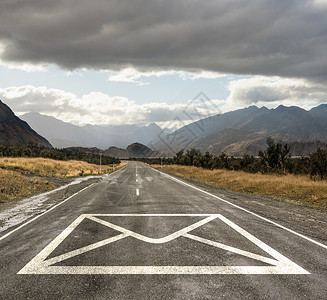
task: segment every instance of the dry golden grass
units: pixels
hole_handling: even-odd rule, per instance
[[[20,173],[13,171],[0,169],[0,203],[17,198],[27,197],[36,193],[41,193],[51,190],[55,187],[46,181],[42,180],[38,178],[29,178],[20,174]]]
[[[164,171],[174,175],[211,185],[217,187],[233,191],[251,193],[259,195],[270,196],[279,199],[286,199],[291,200],[313,207],[327,208],[327,181],[314,181],[306,176],[298,176],[289,174],[281,176],[275,175],[252,174],[240,171],[216,170],[210,170],[194,167],[173,165],[171,166],[164,166]],[[160,168],[159,164],[152,167]]]
[[[28,177],[23,175],[29,174],[33,176],[56,177],[62,178],[65,177],[69,177],[80,176],[83,170],[83,176],[99,174],[99,166],[79,161],[59,161],[50,159],[38,158],[8,158],[0,158],[0,203],[17,198],[23,198],[38,193],[40,193],[54,189],[56,187],[45,180],[35,177]],[[124,162],[119,165],[109,166],[102,166],[102,173],[109,173],[122,167],[128,163]]]
[[[0,168],[14,170],[25,173],[30,173],[38,176],[55,177],[61,177],[59,178],[69,177],[80,176],[83,170],[83,176],[87,175],[98,174],[100,173],[99,166],[85,162],[79,161],[60,161],[51,159],[39,158],[5,158],[0,158]],[[122,167],[127,163],[122,163],[119,165],[110,166],[106,165],[102,166],[102,173],[109,173]]]

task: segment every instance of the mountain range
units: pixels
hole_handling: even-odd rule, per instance
[[[52,148],[51,144],[44,138],[37,133],[25,122],[15,115],[11,109],[7,105],[0,101],[0,144],[14,145],[21,144],[32,144],[49,148]]]
[[[27,122],[37,132],[49,140],[52,145],[57,148],[61,148],[81,146],[86,147],[97,147],[102,149],[106,149],[111,146],[125,148],[129,145],[136,142],[144,144],[149,144],[152,140],[156,139],[157,135],[162,131],[160,127],[154,123],[152,123],[146,126],[128,125],[113,125],[107,126],[91,125],[79,126],[59,120],[53,117],[32,112],[25,114],[19,117]]]
[[[266,141],[268,137],[293,145],[297,152],[292,155],[306,155],[317,147],[327,143],[327,104],[322,104],[307,111],[295,106],[288,107],[281,105],[274,109],[252,106],[199,120],[170,133],[162,129],[154,123],[144,126],[131,125],[103,126],[94,125],[78,126],[54,118],[36,113],[27,113],[20,117],[26,122],[15,116],[9,107],[0,101],[0,143],[13,144],[25,143],[49,147],[54,146],[60,148],[73,147],[85,152],[98,152],[104,149],[103,154],[122,158],[146,156],[156,156],[160,152],[167,156],[171,156],[181,149],[197,148],[203,152],[207,151],[217,155],[223,152],[228,155],[239,156],[246,154],[257,155],[258,151],[266,149]],[[150,149],[142,144],[153,145]]]
[[[281,105],[274,109],[269,109],[265,107],[260,108],[253,106],[229,112],[219,115],[215,115],[189,124],[167,135],[155,144],[155,147],[162,150],[167,153],[173,153],[182,148],[188,149],[193,147],[203,151],[208,151],[213,154],[219,154],[223,152],[229,155],[240,156],[247,154],[257,155],[259,150],[264,150],[266,147],[266,141],[268,137],[288,143],[299,141],[312,141],[319,140],[327,143],[327,104],[322,104],[308,111],[295,106],[288,107]]]

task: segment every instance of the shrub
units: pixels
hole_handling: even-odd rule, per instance
[[[321,179],[326,179],[327,177],[327,151],[319,148],[317,151],[310,155],[310,176],[313,177],[317,177]]]

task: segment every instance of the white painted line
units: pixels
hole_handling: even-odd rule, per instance
[[[131,213],[127,213],[125,214],[85,214],[85,216],[102,217],[114,217],[118,216],[123,217],[209,217],[215,215],[219,216],[217,215],[219,214],[205,214],[197,213],[185,214],[178,213],[174,214],[174,213],[169,214],[157,213],[147,213],[141,214]]]
[[[275,260],[259,255],[246,251],[238,249],[237,248],[226,245],[219,243],[206,239],[190,234],[185,234],[184,236],[190,239],[206,244],[225,250],[251,258],[269,264],[274,265],[278,265],[279,262]]]
[[[159,244],[166,243],[186,234],[187,233],[217,218],[220,215],[211,215],[202,220],[184,228],[174,233],[162,238],[150,238],[119,226],[103,220],[92,216],[88,216],[87,218],[94,221],[113,229],[135,238],[142,241],[155,244]]]
[[[50,266],[52,267],[44,266],[36,266],[35,272],[30,269],[20,271],[18,274],[44,274],[51,275],[49,274],[82,275],[106,274],[111,275],[161,275],[216,275],[241,274],[262,275],[285,274],[283,270],[273,266],[262,267],[252,266]],[[294,274],[298,276],[298,273]]]
[[[17,231],[24,227],[32,222],[48,213],[59,206],[63,204],[74,197],[80,193],[96,184],[94,183],[86,187],[72,195],[61,202],[52,207],[43,213],[39,215],[36,216],[30,220],[23,224],[11,231],[4,235],[5,236],[0,237],[0,241],[4,239],[12,234]]]
[[[300,237],[317,245],[325,249],[327,249],[327,245],[321,243],[293,230],[288,228],[269,219],[261,216],[257,214],[242,207],[232,203],[222,198],[211,193],[201,189],[192,185],[160,171],[151,167],[154,171],[156,171],[165,176],[179,183],[183,184],[201,192],[206,194],[219,200],[230,205],[248,213],[261,219],[272,224],[289,232]]]
[[[138,183],[138,179],[136,179],[136,183]]]
[[[47,264],[50,265],[55,264],[62,261],[73,257],[87,252],[106,245],[119,240],[126,237],[128,235],[124,234],[120,234],[120,235],[115,236],[99,242],[83,247],[53,258],[47,260]]]
[[[237,225],[221,215],[217,214],[197,214],[195,215],[206,217],[202,220],[194,223],[163,238],[153,239],[103,220],[95,217],[101,215],[84,214],[78,218],[24,267],[17,274],[311,274]],[[167,249],[169,249],[169,242],[180,237],[188,238],[192,240],[241,255],[255,260],[269,264],[271,266],[203,266],[199,265],[191,266],[115,266],[90,266],[87,262],[85,266],[54,266],[52,265],[65,260],[126,238],[127,237],[132,237],[144,242],[155,244],[162,243],[167,243]],[[84,219],[92,220],[105,226],[120,232],[117,236],[109,238],[49,259],[47,258],[74,230]],[[269,254],[273,259],[232,247],[188,233],[193,230],[210,222],[218,218],[231,228]],[[183,217],[188,216],[194,216],[194,214],[122,214],[100,214],[103,216],[130,217],[169,216]],[[214,228],[214,230],[219,230],[219,228]],[[195,245],[194,250],[198,249]]]
[[[136,196],[139,196],[139,189],[136,189]]]

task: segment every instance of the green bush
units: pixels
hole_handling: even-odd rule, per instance
[[[314,178],[317,177],[321,179],[326,179],[327,177],[327,152],[326,150],[318,149],[317,151],[310,155],[310,176]]]
[[[63,149],[51,149],[43,147],[39,147],[32,145],[18,145],[14,146],[10,145],[0,145],[0,157],[39,157],[65,161],[68,160],[76,160],[83,161],[94,164],[99,164],[99,155],[93,154],[88,154],[80,152]],[[102,156],[102,165],[117,164],[121,163],[119,159],[108,156]]]

